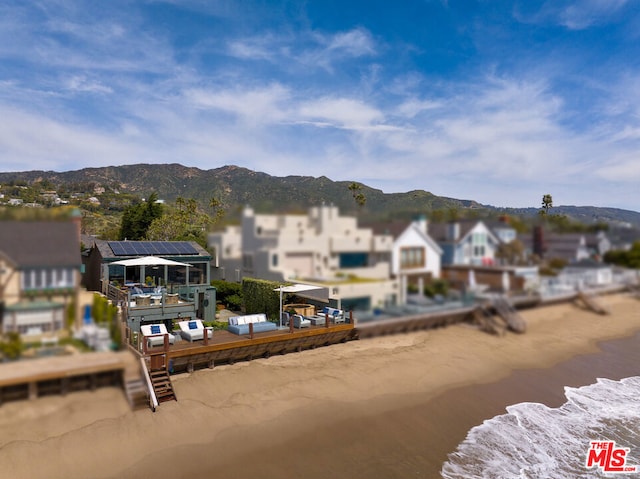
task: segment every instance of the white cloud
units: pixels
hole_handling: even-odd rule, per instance
[[[102,93],[108,94],[113,92],[112,88],[104,85],[101,82],[88,79],[84,76],[74,76],[67,80],[67,88],[70,90],[79,92]]]
[[[514,14],[516,19],[525,23],[541,24],[551,22],[565,27],[571,30],[582,30],[597,25],[605,24],[615,21],[621,10],[628,4],[630,0],[548,0],[537,10],[525,14],[522,8],[517,8]],[[520,7],[532,8],[528,2],[521,2]]]
[[[234,90],[224,89],[189,89],[184,92],[185,99],[196,108],[222,111],[240,117],[253,124],[267,124],[272,122],[281,121],[284,117],[283,105],[289,98],[289,91],[280,84],[273,84],[262,88],[244,89],[239,88]]]
[[[357,100],[346,98],[331,98],[329,97],[311,101],[301,104],[298,110],[301,119],[311,122],[318,122],[322,125],[330,125],[337,128],[358,129],[369,127],[382,121],[385,118],[381,111]]]

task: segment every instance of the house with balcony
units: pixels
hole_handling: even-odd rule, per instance
[[[80,235],[79,216],[69,220],[49,221],[0,221],[0,333],[17,332],[24,336],[29,336],[36,340],[42,335],[52,336],[65,331],[70,307],[75,313],[74,320],[78,325],[80,318],[79,309],[72,305],[78,305],[81,269]]]
[[[228,227],[223,231],[210,233],[207,244],[212,252],[212,278],[238,282],[244,277],[248,277],[287,282],[302,282],[324,286],[328,291],[329,301],[332,306],[345,310],[369,310],[374,307],[390,303],[395,304],[399,299],[398,281],[392,278],[392,263],[394,243],[392,234],[377,234],[370,228],[359,227],[355,217],[341,216],[336,206],[324,205],[310,208],[307,214],[291,214],[279,215],[257,214],[249,206],[244,209],[239,226]]]
[[[421,294],[424,290],[424,285],[441,276],[441,257],[444,251],[428,233],[428,223],[426,216],[422,215],[411,221],[397,221],[376,223],[369,225],[377,235],[391,235],[393,239],[391,272],[392,276],[398,280],[399,285],[398,292],[399,296],[398,301],[400,305],[406,303],[409,286],[413,287]]]
[[[127,333],[139,333],[142,326],[163,324],[171,332],[176,321],[199,319],[206,321],[215,321],[216,296],[215,289],[210,284],[210,265],[211,255],[195,241],[110,241],[94,239],[91,248],[83,259],[86,264],[85,284],[89,290],[98,291],[121,307],[127,328]]]

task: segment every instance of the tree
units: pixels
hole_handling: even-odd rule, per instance
[[[524,263],[524,252],[525,248],[523,243],[519,239],[515,239],[508,243],[501,243],[498,247],[495,254],[497,258],[503,260],[506,264],[513,265],[518,265]]]
[[[175,208],[161,217],[154,220],[147,230],[147,240],[175,241],[195,241],[205,248],[207,243],[206,233],[212,221],[210,217],[205,213],[198,211],[198,206],[195,199],[191,199],[187,200],[179,196],[176,200]]]
[[[148,230],[153,221],[161,217],[163,212],[163,208],[161,204],[157,203],[158,195],[154,192],[149,197],[146,202],[138,202],[126,208],[123,214],[121,223],[119,240],[142,240],[146,239]]]
[[[218,199],[214,196],[212,196],[209,201],[209,206],[212,210],[212,222],[215,223],[219,221],[224,215],[224,210],[223,203]]]
[[[543,210],[541,210],[541,214],[545,215],[543,216],[548,216],[548,212],[549,210],[553,205],[552,195],[550,194],[544,194],[542,198],[542,206]]]
[[[366,196],[362,192],[362,187],[359,183],[353,182],[347,187],[351,192],[355,202],[358,206],[362,208],[366,203]]]

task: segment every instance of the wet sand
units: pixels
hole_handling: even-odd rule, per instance
[[[640,301],[623,295],[611,295],[600,299],[613,313],[604,317],[570,303],[522,311],[529,330],[523,335],[491,336],[464,325],[428,331],[349,342],[345,344],[175,376],[174,382],[179,402],[163,403],[155,414],[145,409],[130,413],[119,390],[76,393],[63,398],[44,398],[28,403],[8,403],[0,408],[0,469],[12,471],[12,477],[238,477],[373,478],[438,477],[441,465],[474,425],[504,412],[506,405],[529,400],[557,407],[564,402],[563,387],[591,384],[598,377],[617,379],[638,374],[637,333],[640,329]]]

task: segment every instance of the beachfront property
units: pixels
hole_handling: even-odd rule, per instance
[[[95,240],[86,257],[85,281],[89,289],[99,292],[119,306],[126,321],[126,335],[139,334],[142,326],[160,324],[172,331],[175,321],[200,319],[206,321],[215,321],[215,289],[210,284],[210,266],[211,255],[194,241],[115,241]]]
[[[444,251],[428,233],[428,221],[425,215],[420,215],[411,222],[398,221],[367,224],[378,235],[391,235],[393,239],[391,267],[390,274],[399,281],[397,304],[405,304],[407,300],[407,293],[411,284],[421,295],[425,285],[433,280],[441,277],[441,258]]]
[[[71,218],[47,221],[0,221],[0,332],[4,333],[15,332],[34,341],[46,338],[53,338],[66,332],[68,314],[72,304],[78,304],[81,269],[80,240],[80,217],[74,214]],[[74,308],[75,316],[70,319],[77,325],[80,321],[80,308]]]
[[[340,215],[338,208],[331,204],[310,208],[307,214],[292,214],[278,215],[256,214],[252,208],[246,207],[243,212],[240,226],[234,226],[209,234],[208,245],[212,253],[212,278],[240,282],[244,276],[282,282],[302,282],[321,286],[328,289],[330,306],[345,310],[367,310],[379,305],[394,304],[399,301],[399,283],[391,275],[394,246],[393,236],[389,234],[375,234],[371,228],[358,227],[357,218]]]
[[[495,261],[495,253],[501,241],[482,220],[458,220],[446,223],[430,223],[428,231],[443,250],[442,259],[442,265],[493,265]]]

